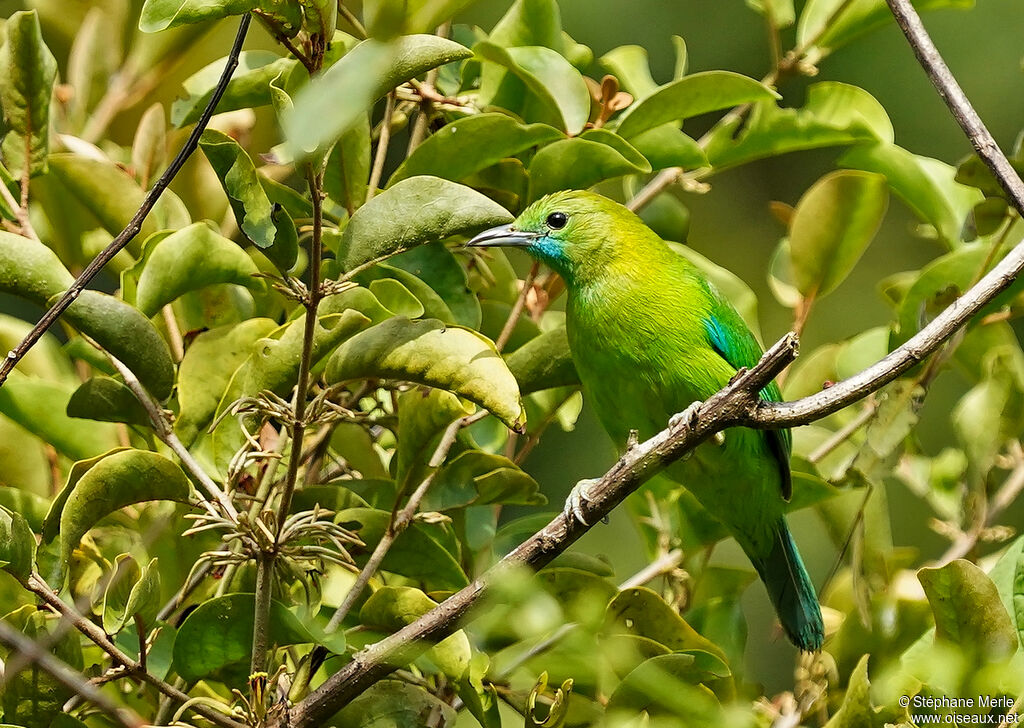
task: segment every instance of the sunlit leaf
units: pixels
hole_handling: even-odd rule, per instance
[[[411,321],[397,316],[358,334],[339,347],[328,363],[326,377],[331,383],[370,377],[384,377],[412,382],[451,391],[487,409],[513,429],[520,429],[525,425],[522,405],[516,380],[489,340],[473,330],[455,326],[447,326],[436,320]]]
[[[36,544],[35,537],[25,518],[19,513],[8,510],[6,507],[0,506],[0,568],[7,572],[22,582],[26,582],[34,567]]]
[[[623,45],[613,49],[600,58],[600,64],[617,78],[622,88],[631,94],[637,99],[642,99],[654,93],[659,87],[652,77],[649,66],[647,49],[638,45]]]
[[[822,297],[833,291],[849,274],[877,232],[887,207],[888,193],[885,179],[879,175],[853,172],[833,172],[819,180],[803,195],[798,203],[790,225],[790,260],[796,287],[804,297]]]
[[[437,177],[421,176],[406,179],[378,195],[358,210],[344,230],[339,258],[345,270],[350,271],[373,261],[378,261],[420,244],[442,240],[456,234],[472,234],[491,226],[512,221],[513,216],[497,204],[470,188]]]
[[[562,55],[552,49],[542,46],[529,46],[505,48],[490,42],[474,45],[474,52],[482,59],[501,65],[517,76],[536,97],[545,108],[554,112],[563,130],[570,134],[577,134],[582,130],[589,116],[591,101],[590,95],[582,76]]]
[[[162,604],[160,589],[160,575],[157,569],[157,559],[154,558],[142,568],[129,554],[122,554],[116,558],[113,574],[104,593],[102,612],[104,631],[108,634],[116,634],[128,623],[137,617],[147,626],[152,626],[157,613]]]
[[[649,96],[631,106],[619,119],[616,131],[626,139],[630,139],[646,131],[667,123],[743,104],[779,98],[776,93],[756,80],[729,71],[709,71],[691,75],[663,86]]]
[[[502,113],[483,113],[464,118],[446,125],[421,144],[402,163],[390,177],[389,186],[412,176],[428,174],[454,181],[458,181],[503,159],[563,137],[557,129],[543,124],[523,124]]]

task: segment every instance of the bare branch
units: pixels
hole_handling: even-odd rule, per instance
[[[210,100],[183,147],[147,194],[142,204],[125,228],[111,243],[92,260],[71,286],[45,314],[16,348],[9,352],[0,366],[0,387],[5,382],[10,372],[43,335],[63,314],[96,275],[140,232],[142,224],[162,194],[198,146],[199,138],[209,122],[223,94],[238,63],[238,58],[250,24],[250,13],[242,16],[234,43],[220,79],[211,96]]]
[[[146,724],[139,715],[127,708],[122,708],[115,704],[83,675],[61,660],[48,652],[44,651],[31,639],[16,630],[6,622],[0,621],[0,641],[7,646],[50,675],[62,685],[84,699],[92,703],[118,724],[127,728],[140,728]]]

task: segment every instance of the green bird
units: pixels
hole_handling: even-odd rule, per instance
[[[735,308],[695,266],[676,253],[626,207],[589,191],[567,191],[551,194],[530,205],[513,223],[488,230],[471,239],[469,246],[517,246],[561,275],[567,287],[567,330],[571,353],[588,402],[618,447],[625,447],[632,429],[644,440],[664,429],[672,417],[721,390],[741,367],[754,367],[763,351]],[[701,444],[690,458],[671,465],[666,475],[689,489],[709,512],[722,522],[745,551],[763,581],[785,632],[797,647],[808,652],[820,649],[825,634],[816,593],[783,516],[792,486],[789,459],[792,439],[788,430],[764,431],[735,427],[724,437]],[[579,505],[586,497],[586,481],[580,483],[567,503],[565,512],[582,520]],[[774,381],[759,393],[766,400],[779,401],[780,390]]]

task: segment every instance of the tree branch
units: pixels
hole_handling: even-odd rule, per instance
[[[930,355],[1009,285],[1024,269],[1024,243],[1018,245],[993,269],[903,345],[869,368],[823,391],[793,402],[765,403],[756,394],[796,357],[796,341],[792,334],[771,348],[752,371],[740,373],[728,386],[698,407],[688,421],[674,424],[651,439],[628,450],[592,488],[593,499],[584,505],[584,516],[590,524],[605,516],[642,482],[722,428],[736,425],[776,428],[807,424],[838,410],[885,386]],[[360,694],[364,689],[389,672],[388,659],[400,654],[405,658],[416,643],[424,644],[453,630],[488,585],[509,566],[520,565],[541,568],[580,537],[587,527],[559,515],[477,580],[410,625],[353,656],[353,660],[291,710],[292,728],[311,728]],[[976,150],[995,175],[1016,210],[1024,216],[1024,185],[985,127],[938,54],[908,0],[887,0],[919,59]]]
[[[223,94],[238,63],[238,58],[250,24],[250,13],[242,16],[234,43],[220,79],[211,96],[210,100],[186,142],[167,168],[147,194],[142,204],[125,228],[110,244],[93,259],[72,285],[44,315],[17,347],[9,353],[0,366],[0,387],[5,382],[10,372],[43,335],[63,314],[96,275],[140,232],[143,222],[162,194],[197,147],[200,136],[209,122]]]
[[[141,728],[146,724],[139,715],[129,709],[120,707],[114,703],[85,677],[62,660],[43,650],[35,642],[16,630],[6,622],[0,621],[0,643],[4,644],[50,675],[62,685],[83,699],[92,703],[116,723],[127,728]]]

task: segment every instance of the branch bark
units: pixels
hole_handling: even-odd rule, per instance
[[[698,407],[688,421],[676,423],[647,441],[629,449],[609,471],[592,486],[593,499],[584,505],[584,517],[592,524],[604,517],[641,483],[721,429],[738,425],[769,429],[807,424],[845,407],[888,384],[930,355],[1024,271],[1024,242],[952,304],[901,347],[864,371],[823,391],[793,402],[765,404],[756,394],[796,357],[796,337],[789,335],[771,348],[752,371],[741,371],[728,386]],[[525,565],[535,569],[541,568],[577,540],[589,528],[561,514],[477,580],[410,625],[354,655],[352,660],[290,711],[289,728],[313,728],[393,669],[396,655],[403,661],[455,628],[491,582],[510,567]],[[1015,209],[1024,217],[1024,185],[970,104],[933,45],[908,0],[887,0],[918,58],[979,155],[1000,182]]]
[[[125,228],[107,247],[96,256],[78,277],[72,285],[44,315],[17,347],[8,353],[0,366],[0,387],[5,382],[10,373],[18,363],[43,335],[63,314],[96,275],[140,232],[142,224],[162,194],[198,146],[199,138],[211,119],[237,65],[240,52],[250,24],[251,14],[247,13],[242,16],[235,40],[224,69],[207,105],[186,142],[167,168],[147,194],[142,204]]]

